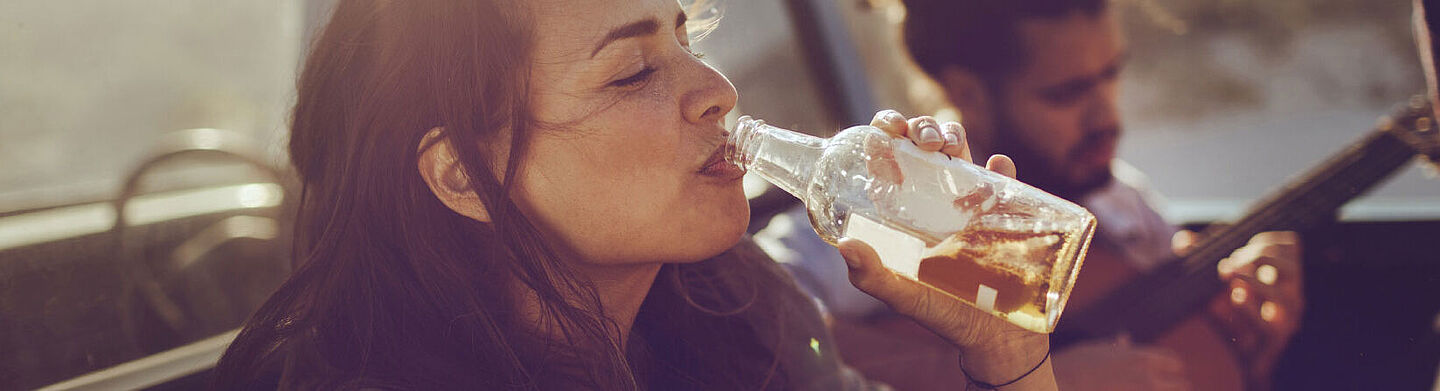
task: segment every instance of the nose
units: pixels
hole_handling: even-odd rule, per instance
[[[738,99],[738,93],[728,79],[712,67],[694,58],[690,58],[684,66],[691,68],[692,72],[687,72],[688,77],[681,81],[684,85],[692,86],[682,95],[681,104],[681,109],[687,121],[697,124],[717,124],[733,109]]]
[[[1119,127],[1119,118],[1117,105],[1118,95],[1117,83],[1112,81],[1101,84],[1096,90],[1086,111],[1084,119],[1085,129],[1114,129]]]

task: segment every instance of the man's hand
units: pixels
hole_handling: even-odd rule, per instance
[[[1133,346],[1127,338],[1121,337],[1113,340],[1086,341],[1054,354],[1054,367],[1058,385],[1065,390],[1091,391],[1160,390],[1185,391],[1193,388],[1188,380],[1183,361],[1172,352],[1163,348],[1144,346]]]
[[[1295,232],[1262,232],[1251,238],[1247,245],[1235,251],[1218,265],[1217,275],[1229,282],[1230,289],[1211,302],[1210,311],[1230,335],[1236,349],[1249,364],[1253,375],[1267,378],[1275,363],[1297,329],[1304,310],[1303,283],[1300,238]],[[1182,253],[1198,241],[1198,234],[1187,231],[1177,233],[1174,242],[1178,253]]]

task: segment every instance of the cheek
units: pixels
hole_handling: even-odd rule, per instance
[[[711,135],[684,120],[669,81],[662,78],[641,90],[621,97],[545,102],[545,106],[557,109],[542,112],[557,116],[570,116],[569,120],[554,119],[550,122],[567,124],[566,128],[539,132],[534,139],[520,185],[529,215],[558,236],[567,251],[590,263],[618,263],[697,260],[712,256],[735,244],[748,222],[748,207],[738,180],[732,184],[712,184],[693,172],[715,147]]]
[[[540,211],[563,228],[586,230],[603,225],[621,223],[645,217],[640,205],[652,205],[674,194],[680,186],[673,171],[677,146],[655,137],[645,137],[644,132],[633,129],[616,130],[573,130],[574,138],[561,135],[536,141],[532,149],[523,186]]]
[[[1045,154],[1048,159],[1059,162],[1077,145],[1083,132],[1081,124],[1081,111],[1077,108],[1055,108],[1037,100],[1014,106],[1020,109],[1010,117],[1015,118],[1017,127],[1023,138],[1031,147]]]
[[[648,121],[640,111],[626,110],[625,122],[604,121],[605,114],[592,118],[598,124],[536,137],[521,185],[534,216],[563,240],[570,251],[589,261],[604,263],[662,260],[683,260],[696,256],[693,244],[727,236],[728,230],[743,231],[744,224],[717,224],[717,216],[748,216],[743,196],[737,185],[733,196],[703,183],[691,171],[707,154],[700,137],[685,134],[682,126],[655,116]]]
[[[578,159],[567,164],[569,172],[555,172],[561,165],[549,164],[549,171],[526,176],[524,198],[532,200],[533,215],[561,239],[569,252],[588,262],[599,263],[668,262],[698,260],[714,255],[733,245],[743,233],[748,221],[748,206],[738,181],[727,185],[710,183],[664,159],[667,154],[650,154],[637,151],[632,154],[617,153],[609,156],[610,163]],[[643,156],[654,156],[652,160],[643,160]]]

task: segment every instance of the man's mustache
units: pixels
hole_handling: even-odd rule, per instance
[[[1111,128],[1087,131],[1081,139],[1070,152],[1070,156],[1076,156],[1086,151],[1106,146],[1117,142],[1121,132],[1120,128],[1116,127]]]

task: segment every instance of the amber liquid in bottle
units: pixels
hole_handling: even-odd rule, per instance
[[[761,122],[744,116],[729,139],[735,150],[726,158],[803,200],[818,236],[833,244],[844,236],[859,239],[877,250],[885,267],[1027,329],[1038,332],[1051,332],[1061,313],[1095,226],[1094,217],[1077,205],[975,165],[937,153],[921,151],[907,140],[897,139],[874,127],[860,126],[847,129],[827,140],[765,125]]]

